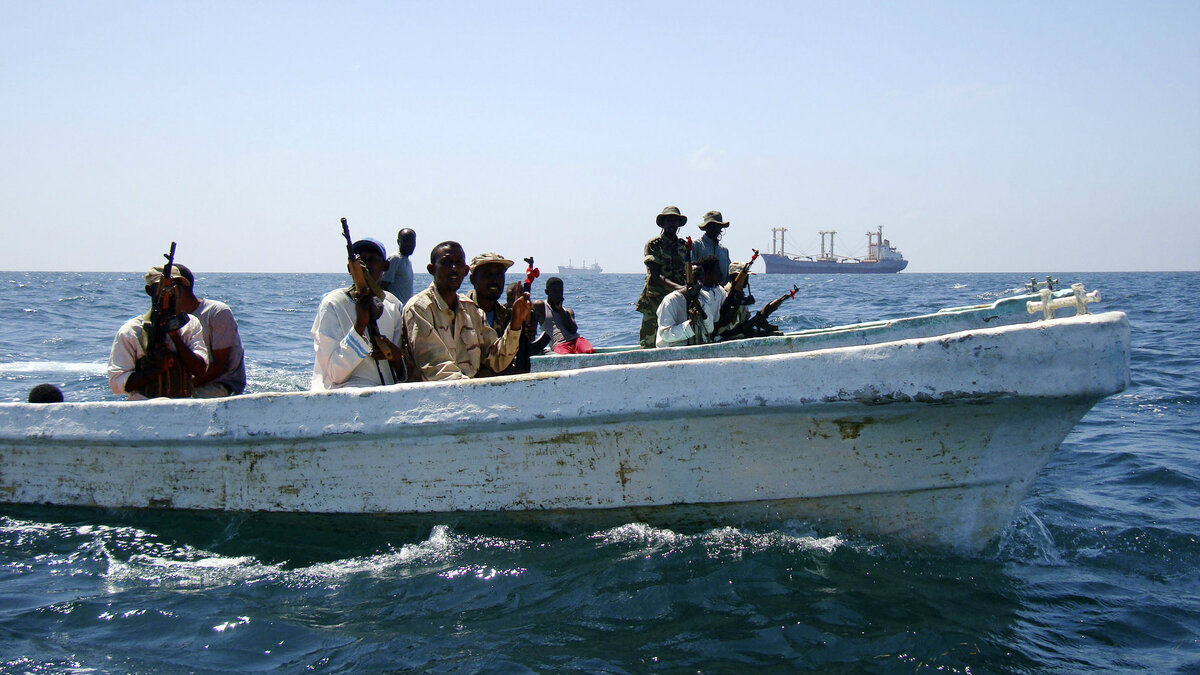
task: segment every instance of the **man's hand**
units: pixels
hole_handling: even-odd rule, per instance
[[[126,392],[142,391],[150,382],[158,377],[169,368],[173,366],[175,356],[165,344],[165,341],[150,354],[139,360],[138,365],[131,373],[125,384]]]
[[[369,322],[376,320],[382,315],[383,309],[382,301],[374,295],[368,293],[356,300],[356,314],[355,329],[360,335],[364,333]]]
[[[377,360],[385,360],[390,362],[394,365],[401,366],[403,362],[401,347],[397,345],[384,336],[379,334],[372,350],[371,357]]]
[[[510,326],[523,326],[530,315],[530,303],[529,294],[525,292],[515,300],[512,310],[512,315],[510,321]]]

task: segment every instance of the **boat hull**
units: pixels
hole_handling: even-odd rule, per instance
[[[1123,314],[1111,313],[872,345],[743,358],[722,358],[603,367],[464,382],[431,383],[323,393],[263,394],[221,400],[0,406],[0,497],[7,503],[317,513],[404,513],[511,512],[535,514],[640,510],[659,513],[680,504],[740,519],[795,517],[825,522],[853,531],[977,550],[1003,529],[1045,462],[1080,417],[1098,400],[1128,383],[1128,324]]]
[[[777,254],[762,254],[766,273],[777,274],[822,274],[826,273],[847,274],[873,274],[896,273],[906,269],[908,260],[885,259],[881,260],[844,262],[813,260],[800,260]]]

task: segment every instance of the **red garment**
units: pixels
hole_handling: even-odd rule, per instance
[[[594,348],[584,337],[578,337],[577,338],[554,345],[552,349],[555,353],[562,354],[590,354],[594,353]]]

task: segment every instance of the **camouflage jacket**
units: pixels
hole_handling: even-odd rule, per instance
[[[645,246],[644,264],[657,263],[664,278],[681,285],[685,283],[685,278],[688,253],[684,241],[675,237],[673,241],[661,235],[648,241]],[[664,297],[673,289],[652,285],[648,269],[644,285],[636,306],[637,311],[645,313],[654,313]]]

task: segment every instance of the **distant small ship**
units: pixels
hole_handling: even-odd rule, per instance
[[[833,253],[833,239],[837,231],[821,231],[821,253],[819,257],[805,256],[790,256],[784,252],[783,236],[787,228],[773,228],[772,253],[762,255],[767,273],[787,274],[806,273],[896,273],[906,268],[908,264],[900,252],[882,237],[882,226],[875,232],[868,232],[868,255],[864,258],[839,257]],[[825,236],[829,235],[829,246],[826,252]]]
[[[595,261],[590,265],[581,264],[581,266],[572,266],[570,259],[567,266],[558,265],[558,273],[563,274],[577,274],[581,273],[588,274],[598,274],[604,271]]]

